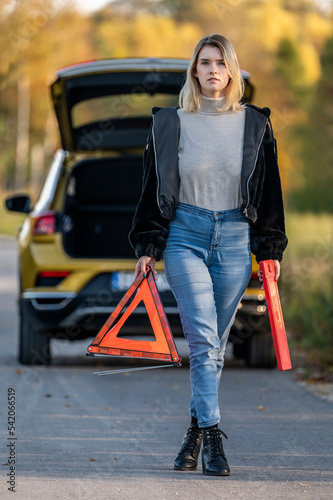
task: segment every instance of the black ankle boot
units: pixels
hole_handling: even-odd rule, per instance
[[[222,439],[221,434],[226,438],[228,437],[216,426],[202,429],[203,433],[202,463],[203,474],[207,475],[226,476],[230,476],[230,470],[223,448]]]
[[[198,457],[200,452],[202,437],[202,430],[198,426],[195,419],[192,417],[191,423],[187,430],[185,435],[183,441],[180,451],[177,457],[174,462],[174,470],[196,470],[198,462]]]

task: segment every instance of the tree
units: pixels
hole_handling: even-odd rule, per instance
[[[332,148],[333,138],[333,36],[328,39],[323,51],[321,58],[322,75],[312,100],[308,115],[308,120],[305,125],[298,127],[295,131],[298,136],[300,145],[300,155],[303,161],[303,170],[300,182],[300,187],[292,192],[290,198],[290,206],[301,211],[324,212],[333,212],[333,198],[332,194],[333,176],[333,152]]]

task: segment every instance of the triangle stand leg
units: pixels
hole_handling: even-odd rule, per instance
[[[138,371],[155,369],[160,368],[165,368],[177,366],[180,366],[180,364],[174,365],[176,364],[164,364],[166,365],[162,365],[143,367],[119,369],[108,371],[97,372],[93,372],[94,375],[98,375],[99,376],[115,374],[121,373]]]

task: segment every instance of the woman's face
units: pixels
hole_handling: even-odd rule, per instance
[[[198,78],[200,85],[202,94],[207,97],[214,98],[219,98],[225,94],[227,85],[230,77],[226,69],[221,51],[218,47],[206,45],[199,51],[197,66],[194,75]]]

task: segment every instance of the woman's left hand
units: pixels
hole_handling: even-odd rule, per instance
[[[280,262],[277,260],[273,260],[275,271],[275,281],[277,282],[280,276]],[[257,274],[260,282],[263,282],[263,276],[261,271],[260,268]],[[261,288],[263,291],[264,287],[263,284],[262,284]]]

